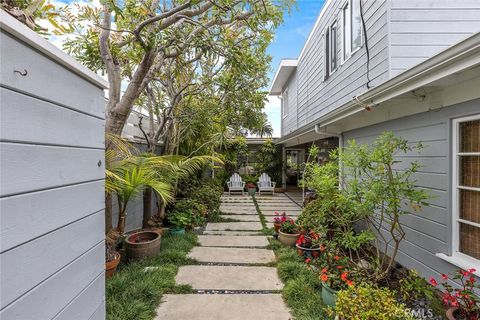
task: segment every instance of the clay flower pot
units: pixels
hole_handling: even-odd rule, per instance
[[[279,233],[279,231],[281,227],[281,223],[274,223],[274,229],[276,233]]]
[[[140,260],[149,258],[154,256],[158,254],[160,249],[161,240],[161,236],[159,233],[151,231],[141,231],[133,233],[125,238],[125,247],[128,260]]]
[[[301,245],[296,244],[297,252],[298,255],[301,256],[311,255],[314,258],[318,258],[320,254],[320,248],[321,247],[317,246],[313,248],[306,248],[299,246]]]
[[[450,307],[446,312],[446,316],[448,320],[457,320],[457,318],[455,316],[455,312],[459,309],[456,307]]]
[[[300,234],[299,233],[291,234],[283,233],[283,232],[279,230],[279,240],[282,244],[286,246],[290,246],[290,247],[295,245],[298,238]]]
[[[106,278],[108,278],[112,277],[115,272],[118,265],[120,261],[121,256],[120,253],[116,252],[115,253],[115,258],[112,260],[105,263]]]

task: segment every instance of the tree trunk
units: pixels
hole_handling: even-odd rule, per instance
[[[112,218],[113,220],[112,211],[112,197],[111,193],[109,193],[105,192],[105,233],[108,234],[108,233],[113,227]]]
[[[125,231],[125,226],[126,218],[125,220],[126,210],[126,205],[119,203],[119,212],[118,217],[117,228],[116,228],[120,235],[124,235],[123,234]]]
[[[148,187],[147,187],[144,192],[143,197],[143,228],[147,228],[149,227],[148,222],[151,217],[152,207],[152,189]]]

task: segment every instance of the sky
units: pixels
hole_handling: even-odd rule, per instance
[[[290,58],[297,59],[312,29],[324,3],[324,0],[297,0],[296,6],[292,9],[290,15],[287,11],[284,16],[284,22],[276,31],[274,41],[269,45],[268,52],[272,57],[271,70],[269,74],[270,83],[272,81],[281,59]],[[265,111],[274,130],[274,137],[280,137],[281,109],[280,99],[276,97],[269,97],[269,101],[265,104]]]

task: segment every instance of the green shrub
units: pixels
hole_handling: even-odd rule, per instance
[[[192,199],[181,199],[175,203],[173,212],[185,212],[190,213],[191,217],[191,221],[190,222],[192,227],[199,226],[203,225],[205,222],[205,218],[207,214],[207,207],[196,200]]]
[[[356,287],[350,287],[347,289],[339,291],[337,297],[335,308],[328,309],[329,316],[338,315],[341,319],[356,320],[414,320],[409,311],[404,305],[397,302],[395,298],[395,294],[387,288],[377,288],[367,285]]]
[[[220,205],[220,198],[223,193],[223,189],[218,180],[213,179],[209,178],[204,178],[206,179],[200,180],[192,179],[191,183],[183,185],[179,192],[179,196],[183,198],[188,199],[194,200],[206,206],[208,213],[218,209]]]

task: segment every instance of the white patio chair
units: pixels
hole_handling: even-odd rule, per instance
[[[259,179],[258,186],[259,190],[259,194],[260,196],[262,191],[267,192],[272,192],[272,195],[274,195],[274,187],[275,189],[276,182],[272,182],[270,177],[265,173],[262,173],[262,174]]]
[[[232,190],[233,191],[241,191],[243,196],[244,194],[244,192],[245,182],[243,182],[241,177],[238,173],[234,173],[231,177],[229,181],[228,180],[227,185],[229,192],[229,196]]]

